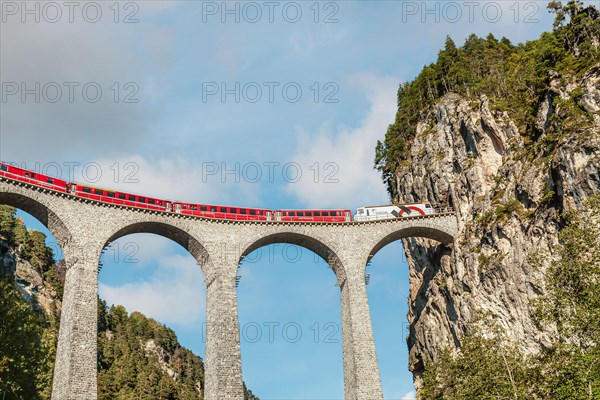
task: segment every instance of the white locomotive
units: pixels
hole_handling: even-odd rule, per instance
[[[365,206],[358,208],[354,218],[355,221],[386,219],[427,215],[435,212],[431,204],[427,203],[408,203],[410,204],[377,206]]]

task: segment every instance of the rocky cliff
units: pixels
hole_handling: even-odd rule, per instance
[[[515,340],[525,353],[534,353],[549,343],[553,328],[540,329],[534,324],[532,301],[544,292],[545,273],[563,223],[563,211],[581,207],[584,198],[600,191],[600,63],[578,74],[565,73],[549,70],[545,85],[534,106],[529,125],[525,124],[504,107],[497,107],[499,95],[492,101],[484,93],[476,96],[448,91],[421,112],[415,131],[388,180],[392,200],[399,203],[429,201],[436,207],[455,207],[461,231],[450,247],[425,239],[403,240],[410,268],[409,323],[409,366],[418,389],[427,358],[435,360],[436,352],[448,345],[458,348],[465,328],[483,314],[491,316],[511,339]],[[386,140],[388,157],[391,140],[389,131]]]

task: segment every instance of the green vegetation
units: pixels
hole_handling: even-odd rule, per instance
[[[37,399],[40,392],[41,383],[45,381],[44,376],[48,374],[43,361],[45,356],[45,346],[43,345],[45,325],[44,321],[39,314],[32,310],[30,304],[22,298],[21,294],[15,287],[11,277],[1,272],[0,277],[0,335],[0,395],[7,399]]]
[[[480,321],[473,324],[461,340],[460,349],[456,355],[448,348],[443,350],[435,362],[430,360],[426,365],[421,395],[426,399],[531,399],[584,400],[600,399],[600,194],[587,199],[585,210],[568,212],[564,217],[566,226],[559,233],[560,244],[547,272],[547,293],[534,304],[539,326],[556,326],[557,332],[550,347],[544,349],[537,355],[522,355],[515,341],[505,338],[497,328],[482,333]],[[489,320],[483,319],[484,326],[495,326]]]
[[[13,252],[29,263],[43,278],[45,284],[62,296],[64,273],[61,262],[55,263],[52,251],[45,244],[45,236],[39,232],[26,229],[22,221],[15,217],[16,209],[0,205],[0,400],[50,400],[59,322],[57,310],[42,311],[35,299],[27,300],[18,288],[13,275],[3,263],[5,252]],[[129,313],[121,306],[108,307],[104,301],[99,300],[98,315],[98,399],[103,400],[113,399],[176,400],[195,400],[203,398],[204,382],[204,367],[202,359],[180,345],[174,331],[138,312]],[[250,390],[245,389],[245,400],[259,400]]]
[[[0,322],[0,384],[0,394],[3,399],[45,399],[50,398],[53,369],[57,341],[58,321],[56,315],[52,313],[47,314],[32,308],[32,304],[24,299],[22,294],[15,285],[14,278],[0,260]],[[19,257],[30,262],[33,268],[53,286],[57,293],[62,293],[62,283],[58,283],[63,272],[54,262],[52,250],[45,245],[45,235],[36,231],[28,231],[22,221],[15,217],[15,208],[0,205],[0,239],[5,243],[0,250],[2,254],[10,248],[18,249]]]
[[[430,118],[432,106],[445,94],[452,92],[471,99],[486,95],[495,111],[506,111],[516,123],[527,144],[535,145],[541,135],[534,125],[537,111],[550,87],[551,73],[563,80],[568,76],[578,76],[600,61],[600,49],[592,44],[600,37],[600,18],[596,9],[591,6],[585,9],[580,1],[571,0],[564,7],[560,2],[552,1],[547,8],[556,15],[553,32],[542,34],[539,39],[522,44],[514,45],[506,38],[499,40],[490,34],[484,39],[471,34],[460,49],[448,36],[444,49],[440,51],[436,62],[423,68],[415,80],[401,85],[397,97],[398,109],[394,123],[389,125],[384,141],[376,143],[375,168],[381,172],[391,194],[396,173],[403,168],[403,161],[410,160],[410,147],[415,137],[418,122]],[[552,151],[562,133],[581,128],[592,119],[577,104],[581,95],[581,89],[575,89],[571,100],[553,99],[554,105],[560,105],[561,112],[552,116],[551,122],[560,127],[553,130],[536,146],[544,154]]]

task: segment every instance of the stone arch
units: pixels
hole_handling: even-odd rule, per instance
[[[148,233],[157,235],[171,240],[180,245],[191,254],[198,263],[204,275],[207,276],[209,259],[208,253],[204,245],[197,240],[194,236],[183,229],[165,222],[151,221],[140,221],[122,227],[112,234],[105,242],[102,247],[103,248],[112,242],[120,238],[131,234],[142,233]]]
[[[11,206],[22,210],[33,216],[45,226],[56,239],[61,247],[66,246],[71,240],[72,236],[64,221],[59,217],[57,212],[49,204],[45,204],[41,201],[23,194],[12,192],[0,191],[0,204]]]
[[[424,227],[414,226],[412,227],[405,227],[388,233],[384,236],[378,239],[372,247],[365,262],[365,269],[367,261],[375,255],[381,249],[391,243],[399,240],[411,237],[421,237],[437,241],[443,244],[449,244],[453,242],[453,235],[441,229],[430,227]]]
[[[242,252],[240,260],[252,252],[262,247],[273,244],[282,243],[296,245],[312,251],[324,260],[330,267],[339,280],[345,279],[346,275],[345,269],[336,252],[321,239],[301,233],[290,231],[282,231],[255,238],[243,247],[246,249]]]

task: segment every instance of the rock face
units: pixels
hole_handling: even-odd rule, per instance
[[[60,296],[52,285],[45,281],[43,276],[39,272],[30,262],[21,258],[18,254],[18,249],[8,243],[4,240],[0,240],[0,270],[14,276],[18,288],[22,293],[25,299],[31,304],[34,309],[42,311],[47,314],[52,314],[59,318],[62,304]],[[64,275],[64,265],[59,263],[58,270],[60,275]]]
[[[411,160],[403,164],[402,171],[395,176],[393,199],[398,202],[429,201],[436,207],[454,206],[459,220],[460,233],[452,246],[447,247],[426,239],[404,239],[410,269],[409,340],[410,367],[418,390],[425,360],[436,355],[436,350],[448,345],[460,347],[460,336],[476,317],[484,313],[492,316],[503,330],[527,352],[535,352],[547,343],[552,330],[541,331],[533,324],[531,301],[544,292],[544,274],[553,248],[557,243],[562,211],[581,206],[586,197],[600,191],[600,65],[589,70],[583,78],[553,77],[552,84],[538,110],[533,139],[520,131],[507,113],[495,112],[485,95],[476,101],[448,93],[434,107],[433,114],[419,123],[416,137],[411,148]],[[565,117],[569,106],[579,107],[587,117],[584,124]]]

